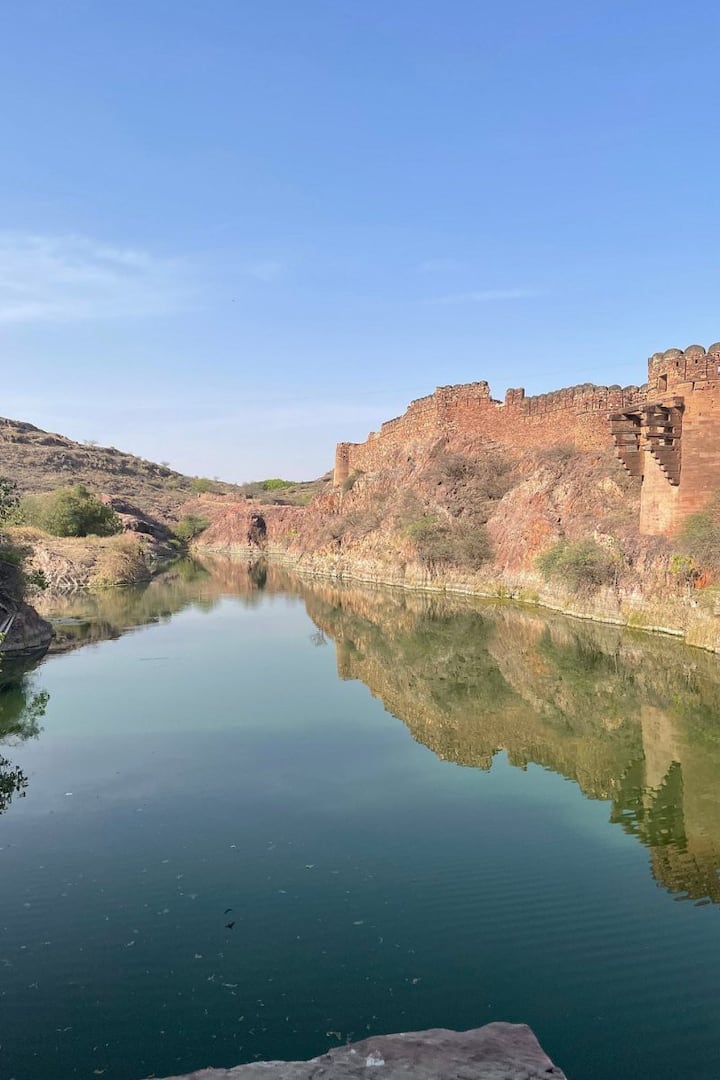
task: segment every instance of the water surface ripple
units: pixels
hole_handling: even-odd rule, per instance
[[[188,563],[144,589],[44,601],[58,624],[55,651],[33,670],[3,665],[0,680],[0,1074],[3,1080],[88,1077],[131,1080],[262,1058],[303,1058],[371,1033],[445,1026],[465,1029],[493,1019],[526,1021],[573,1080],[602,1080],[610,1075],[716,1080],[720,1075],[720,671],[716,658],[669,641],[557,618],[513,606],[311,584],[262,565],[219,561],[209,569]]]

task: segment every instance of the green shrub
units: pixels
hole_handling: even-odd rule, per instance
[[[433,516],[427,515],[417,521],[410,524],[407,528],[407,534],[414,544],[419,561],[425,566],[430,569],[449,565],[452,561],[453,552],[447,523],[440,522]]]
[[[213,481],[208,478],[202,477],[194,477],[190,482],[190,488],[193,493],[200,494],[215,491],[215,485]]]
[[[720,573],[720,493],[715,493],[703,510],[690,515],[683,522],[678,533],[677,544],[680,554],[691,558],[696,568],[715,574]]]
[[[106,505],[93,495],[82,484],[41,495],[27,496],[22,499],[20,507],[23,521],[55,536],[68,537],[81,537],[91,535],[108,536],[122,531],[122,523],[112,508]]]
[[[16,520],[20,501],[16,482],[6,477],[0,477],[0,523],[12,523]]]
[[[174,531],[177,538],[186,543],[191,541],[209,527],[211,523],[209,519],[197,515],[189,514],[180,520]]]
[[[352,490],[359,478],[363,475],[362,471],[356,470],[351,473],[348,476],[342,483],[342,489],[344,493]]]
[[[263,491],[273,491],[293,487],[295,486],[295,482],[286,480],[279,478],[272,478],[261,481],[261,487]]]
[[[691,586],[694,582],[698,574],[693,557],[688,555],[673,554],[670,559],[668,570],[673,580],[682,585]]]
[[[47,589],[48,582],[42,570],[26,570],[24,565],[27,557],[30,553],[30,549],[18,546],[8,541],[7,537],[0,535],[0,594],[18,601],[23,599],[28,588],[32,587],[40,589]]]
[[[26,585],[26,580],[23,570],[23,563],[24,553],[18,548],[2,539],[0,546],[0,594],[4,595],[18,601],[23,599]]]
[[[568,586],[574,593],[585,594],[592,592],[605,585],[609,585],[615,582],[619,563],[618,554],[608,550],[592,539],[573,541],[560,540],[537,557],[537,566],[543,578],[557,580]]]

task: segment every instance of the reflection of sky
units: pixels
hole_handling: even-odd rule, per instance
[[[630,1075],[674,1076],[689,1037],[708,1061],[718,1048],[714,1004],[720,992],[720,965],[706,963],[716,950],[715,910],[677,904],[651,880],[645,848],[608,821],[608,805],[584,799],[576,785],[536,766],[514,770],[500,754],[489,773],[440,761],[358,683],[336,678],[334,646],[313,647],[313,626],[297,602],[276,599],[253,608],[228,600],[207,614],[194,610],[119,639],[48,660],[38,671],[37,684],[51,693],[42,735],[13,752],[30,777],[29,794],[0,819],[0,974],[6,987],[4,1045],[14,1075],[31,1080],[49,1075],[91,1075],[97,1067],[122,1080],[265,1056],[303,1057],[323,1050],[333,1036],[444,1025],[463,1029],[495,1017],[530,1022],[568,1074],[596,1080],[609,1076],[619,1053]]]

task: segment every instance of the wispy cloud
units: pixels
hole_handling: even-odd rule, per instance
[[[458,271],[464,269],[466,264],[459,259],[448,257],[443,257],[439,258],[431,258],[421,261],[418,266],[418,270],[422,273],[445,273]]]
[[[0,232],[0,323],[42,323],[83,321],[97,319],[139,317],[168,314],[189,303],[194,291],[190,269],[184,261],[155,256],[143,250],[113,247],[83,236],[73,235],[40,235]]]
[[[526,288],[510,288],[508,289],[495,289],[477,290],[444,295],[430,299],[431,303],[441,305],[480,304],[502,301],[533,298],[540,295],[538,290]]]

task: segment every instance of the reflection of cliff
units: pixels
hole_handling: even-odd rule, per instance
[[[132,627],[165,619],[192,605],[209,609],[228,595],[252,606],[268,593],[300,595],[320,632],[335,639],[340,677],[362,680],[387,709],[406,723],[414,737],[443,758],[487,770],[497,750],[505,750],[511,763],[523,769],[531,761],[576,781],[586,796],[611,801],[611,819],[650,848],[652,873],[669,891],[720,903],[720,674],[715,657],[664,638],[653,638],[592,623],[581,623],[513,606],[381,590],[355,590],[292,577],[271,563],[215,558],[204,567],[190,562],[142,587],[64,597],[62,621],[55,626],[63,649],[118,635]],[[0,685],[0,742],[36,734],[45,703],[22,672]],[[0,785],[5,767],[9,796],[22,793],[25,778],[0,761]]]
[[[240,598],[248,605],[260,603],[262,591],[279,592],[286,588],[287,575],[277,567],[269,567],[265,562],[214,558],[210,568],[199,562],[189,559],[174,565],[172,569],[148,582],[133,586],[95,591],[82,590],[69,594],[45,594],[39,598],[38,608],[52,618],[55,635],[50,651],[59,652],[117,637],[135,627],[165,621],[186,608],[193,607],[210,610],[225,596]]]
[[[308,612],[319,627],[336,641],[339,675],[362,680],[393,714],[405,721],[413,735],[443,758],[488,769],[495,753],[502,748],[519,768],[533,761],[576,781],[586,796],[611,800],[611,819],[650,848],[652,873],[670,891],[720,903],[720,790],[720,677],[716,659],[663,639],[636,636],[594,624],[581,624],[502,605],[464,606],[406,594],[363,592],[316,586],[304,590]]]

